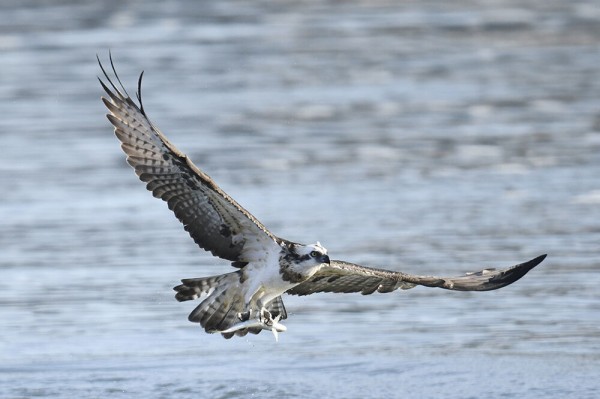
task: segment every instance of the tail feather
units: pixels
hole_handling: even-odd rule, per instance
[[[189,314],[188,321],[199,323],[209,334],[227,330],[241,321],[238,314],[246,312],[241,281],[241,270],[235,272],[212,277],[186,279],[182,280],[182,284],[173,288],[178,292],[175,296],[178,301],[186,301],[200,298],[204,296],[206,298]],[[279,316],[281,320],[288,317],[281,297],[277,297],[265,306],[274,318]],[[230,339],[233,335],[244,336],[249,333],[258,334],[263,330],[259,327],[251,327],[228,333],[223,333],[224,338]]]
[[[201,278],[182,279],[182,284],[172,288],[178,293],[174,296],[179,302],[197,299],[204,295],[209,296],[212,292],[229,274]],[[229,273],[234,274],[236,273]]]
[[[239,322],[238,314],[244,312],[244,302],[241,294],[238,290],[223,288],[225,289],[215,290],[214,295],[209,297],[196,308],[189,317],[189,320],[193,322],[200,322],[207,332],[219,332],[227,329]]]

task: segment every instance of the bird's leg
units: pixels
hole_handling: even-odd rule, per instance
[[[257,321],[265,325],[270,327],[273,323],[273,319],[271,313],[267,310],[262,301],[258,300],[256,304],[258,309],[258,313]],[[254,311],[249,303],[247,307],[248,310],[244,312],[241,312],[237,314],[238,319],[243,322],[250,320],[252,318]]]
[[[276,341],[278,341],[278,333],[282,332],[287,330],[287,328],[279,322],[281,315],[278,315],[274,318],[264,305],[264,304],[261,300],[257,301],[257,306],[259,307],[260,311],[258,320],[261,325],[263,329],[272,331]]]
[[[273,319],[271,314],[265,307],[263,302],[259,299],[257,302],[257,306],[260,310],[259,311],[259,315],[258,319],[260,323],[270,328],[273,324]]]
[[[251,318],[252,310],[250,309],[245,312],[241,312],[237,314],[238,319],[243,322],[246,321],[247,321]]]
[[[263,308],[261,310],[259,319],[261,323],[265,324],[267,326],[272,326],[274,321],[272,315],[267,309]]]
[[[259,298],[256,302],[256,308],[258,308],[258,316],[256,320],[261,323],[266,325],[269,320],[272,320],[272,317],[270,313],[265,307],[262,301]],[[245,307],[247,310],[243,312],[239,312],[237,315],[238,319],[243,322],[247,321],[251,319],[256,310],[253,311],[252,300],[251,298],[247,303]]]

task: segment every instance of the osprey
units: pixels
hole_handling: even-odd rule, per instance
[[[109,112],[108,117],[129,163],[154,196],[166,202],[192,238],[200,247],[216,256],[229,261],[236,270],[222,275],[181,280],[182,284],[174,287],[178,302],[203,298],[202,302],[189,314],[189,321],[198,323],[209,333],[221,333],[223,337],[243,336],[249,333],[257,334],[264,330],[272,331],[277,339],[277,333],[287,329],[279,322],[288,317],[281,297],[282,294],[305,295],[321,292],[371,294],[375,292],[386,293],[401,289],[410,289],[417,285],[461,291],[485,291],[498,289],[516,281],[545,259],[546,255],[539,256],[529,261],[509,268],[498,270],[491,268],[457,277],[418,276],[401,272],[367,267],[339,260],[331,260],[326,249],[319,242],[307,245],[292,242],[274,235],[258,220],[226,193],[182,152],[149,120],[142,104],[141,93],[142,72],[138,81],[137,104],[127,93],[117,74],[111,57],[112,70],[119,87],[115,85],[98,59],[107,84],[98,78],[109,98],[101,98]]]

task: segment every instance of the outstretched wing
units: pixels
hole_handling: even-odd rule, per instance
[[[262,257],[265,249],[279,244],[280,240],[271,233],[253,216],[222,190],[217,185],[210,177],[195,166],[186,155],[176,148],[149,120],[144,110],[141,99],[141,83],[143,72],[139,79],[137,97],[139,105],[131,99],[118,78],[111,58],[112,71],[121,89],[117,88],[98,59],[107,84],[98,78],[109,98],[101,98],[110,112],[107,116],[115,129],[115,134],[121,142],[121,147],[127,156],[127,161],[154,196],[165,201],[197,244],[202,248],[210,251],[216,256],[235,262],[235,266]]]
[[[331,261],[330,265],[323,268],[310,279],[287,291],[288,294],[299,295],[307,295],[319,292],[327,292],[342,293],[361,292],[364,296],[376,292],[385,293],[394,291],[398,289],[410,289],[417,285],[461,291],[488,291],[504,287],[518,280],[545,259],[546,255],[541,255],[527,262],[508,268],[499,270],[491,268],[457,277],[445,277],[419,276],[387,270],[366,267],[338,260]]]

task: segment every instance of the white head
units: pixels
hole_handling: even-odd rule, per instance
[[[318,242],[315,244],[304,245],[298,244],[294,244],[290,249],[289,260],[293,260],[294,263],[299,264],[304,263],[302,264],[310,263],[314,265],[323,264],[329,264],[330,262],[329,258],[327,254],[327,249],[321,246],[322,245]]]
[[[316,241],[318,243],[305,246],[307,252],[310,257],[316,260],[320,263],[325,263],[329,264],[330,260],[327,253],[327,249],[321,246],[320,242]]]

